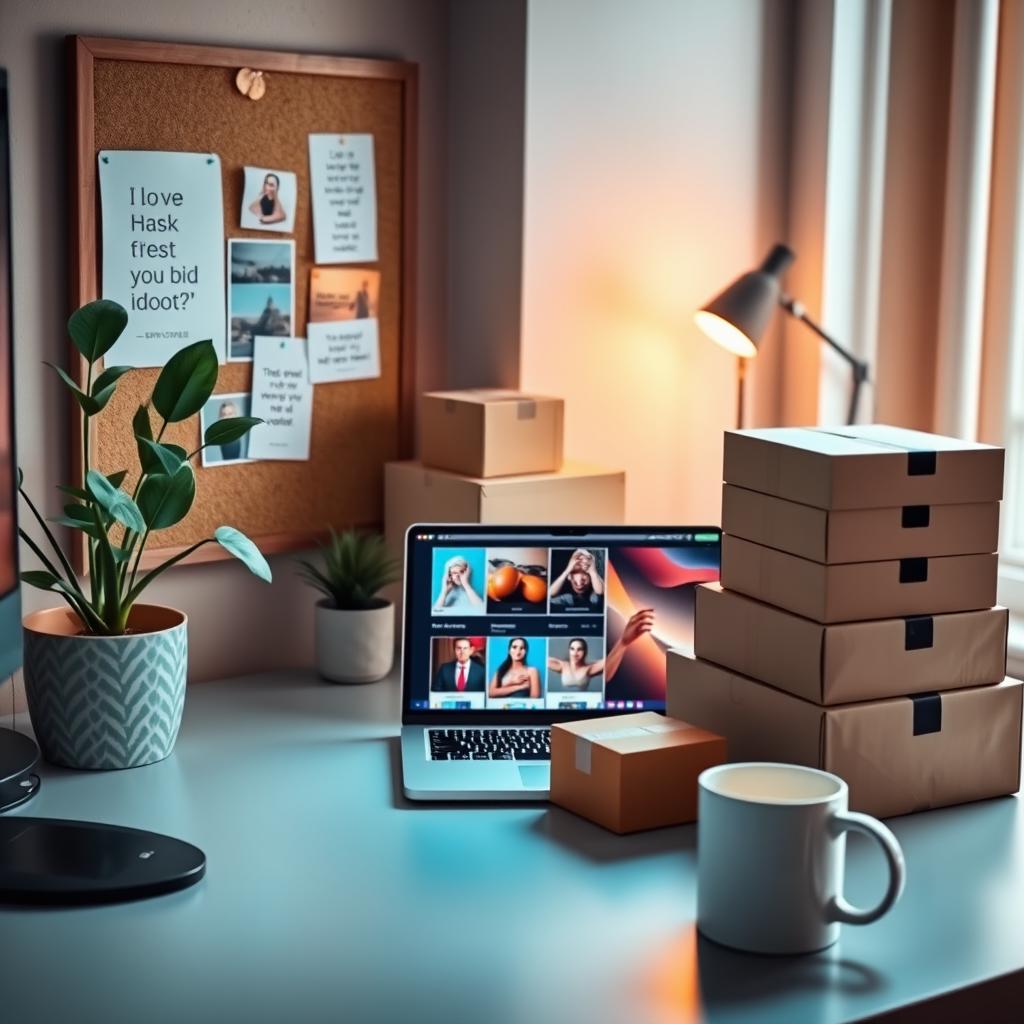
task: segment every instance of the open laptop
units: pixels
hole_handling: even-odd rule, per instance
[[[549,728],[552,723],[640,711],[664,711],[667,649],[692,648],[695,586],[719,577],[721,538],[719,527],[523,527],[460,525],[414,525],[407,532],[402,660],[402,756],[404,793],[413,800],[545,799],[549,788]]]

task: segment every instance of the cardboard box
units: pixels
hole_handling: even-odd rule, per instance
[[[595,720],[556,724],[551,728],[551,801],[620,834],[695,821],[697,816],[697,776],[706,768],[726,761],[726,744],[722,737],[650,711]]]
[[[862,425],[830,428],[776,428],[726,432],[724,447],[724,479],[728,483],[815,507],[829,509],[881,508],[898,506],[997,502],[1002,496],[1004,449],[977,443],[883,425]]]
[[[939,615],[824,625],[722,588],[719,584],[704,584],[696,587],[695,655],[814,702],[827,705],[991,684],[1002,680],[1006,674],[1008,611],[1002,608]]]
[[[623,523],[625,506],[625,472],[576,463],[566,463],[559,472],[487,479],[469,477],[425,467],[416,462],[393,462],[385,465],[385,533],[389,546],[404,559],[404,539],[407,528],[414,523],[468,523],[522,525],[614,525]]]
[[[723,486],[722,527],[727,533],[815,561],[829,564],[992,552],[998,549],[999,502],[909,506],[850,510],[823,510],[728,484]]]
[[[424,465],[481,478],[509,475],[559,471],[563,460],[563,400],[498,389],[475,389],[471,390],[428,392],[422,396],[420,423],[420,457]]]
[[[723,586],[819,622],[828,623],[935,614],[991,608],[996,604],[997,556],[993,553],[825,565],[725,534],[723,541],[720,579]]]
[[[850,808],[883,817],[1014,793],[1020,784],[1022,685],[1019,680],[1005,679],[997,685],[827,707],[816,705],[680,651],[668,652],[668,713],[725,736],[731,761],[773,761],[807,765],[836,773],[850,785]]]

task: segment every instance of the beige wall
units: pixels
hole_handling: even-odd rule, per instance
[[[735,425],[735,361],[696,330],[691,314],[727,282],[759,260],[780,232],[783,215],[781,103],[786,79],[779,57],[787,45],[778,3],[743,0],[691,0],[681,3],[641,0],[627,5],[613,0],[533,0],[528,15],[522,382],[529,389],[566,396],[566,454],[627,469],[627,515],[633,522],[719,522],[722,430]]]
[[[15,344],[19,457],[35,495],[43,495],[49,515],[60,511],[54,486],[67,478],[69,434],[65,407],[52,374],[40,361],[66,362],[66,200],[63,36],[87,34],[407,59],[420,63],[419,251],[418,360],[419,381],[425,388],[446,383],[445,329],[447,181],[446,177],[448,5],[440,0],[309,0],[303,3],[251,0],[245,4],[187,0],[169,2],[112,0],[0,0],[0,64],[9,70],[12,116]],[[288,556],[272,559],[276,582],[267,588],[236,563],[186,567],[171,572],[147,592],[153,600],[182,607],[190,616],[191,678],[197,680],[265,668],[306,664],[311,661],[313,593],[298,583]],[[27,592],[26,609],[52,604],[47,595]]]

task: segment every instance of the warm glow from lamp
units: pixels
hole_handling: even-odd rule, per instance
[[[716,314],[705,310],[698,310],[694,316],[696,325],[712,340],[731,353],[742,358],[751,358],[757,355],[757,348],[747,335],[735,326]]]

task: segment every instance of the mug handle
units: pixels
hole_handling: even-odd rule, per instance
[[[829,821],[828,828],[831,835],[837,837],[847,830],[857,831],[876,839],[885,855],[889,869],[889,884],[883,899],[872,909],[863,909],[853,906],[840,894],[833,895],[826,908],[826,915],[830,921],[852,924],[869,924],[879,919],[889,911],[902,894],[905,883],[905,863],[901,848],[893,833],[877,819],[863,813],[847,812],[834,814]]]

